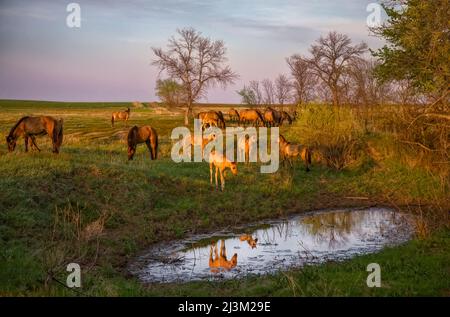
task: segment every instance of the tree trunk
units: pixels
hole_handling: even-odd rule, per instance
[[[189,125],[189,118],[192,117],[192,102],[188,102],[188,103],[185,113],[185,125]]]

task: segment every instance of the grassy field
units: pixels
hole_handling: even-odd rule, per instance
[[[160,136],[159,160],[151,162],[145,146],[140,146],[134,161],[127,161],[125,136],[128,130],[121,121],[112,129],[110,122],[111,112],[126,108],[127,103],[71,103],[0,101],[0,193],[0,295],[54,295],[75,296],[79,294],[60,285],[57,281],[65,281],[67,263],[76,262],[82,265],[83,295],[123,296],[128,295],[347,295],[450,295],[450,232],[447,226],[434,231],[428,224],[423,231],[423,239],[412,241],[404,246],[385,250],[378,254],[359,257],[344,263],[334,263],[262,277],[219,283],[191,283],[180,285],[141,285],[125,271],[125,266],[139,251],[155,242],[180,238],[192,233],[198,233],[262,219],[280,217],[293,213],[326,208],[381,205],[427,215],[440,212],[449,215],[449,186],[442,178],[418,166],[408,165],[386,152],[389,136],[367,132],[362,139],[368,146],[363,157],[339,172],[316,162],[309,174],[299,167],[293,170],[283,169],[274,174],[259,174],[259,165],[239,166],[239,176],[228,178],[226,192],[217,192],[209,185],[209,168],[207,163],[174,163],[170,158],[171,141],[169,137],[172,128],[183,125],[183,116],[164,109],[148,107],[132,109],[130,125],[152,125]],[[8,153],[4,140],[10,129],[21,116],[41,114],[64,118],[64,141],[60,155],[52,155],[48,136],[36,139],[43,152],[25,154],[20,140],[15,153]],[[383,268],[383,287],[375,290],[365,287],[366,264],[377,261]],[[281,132],[290,139],[302,141],[302,126],[281,127]]]

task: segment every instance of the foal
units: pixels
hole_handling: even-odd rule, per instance
[[[226,169],[230,169],[234,176],[238,174],[237,166],[236,162],[232,162],[227,159],[225,155],[215,152],[217,151],[212,151],[209,157],[210,167],[210,182],[212,185],[213,171],[213,167],[215,167],[215,178],[216,188],[218,188],[218,174],[220,173],[221,189],[223,192],[225,185],[225,179]]]

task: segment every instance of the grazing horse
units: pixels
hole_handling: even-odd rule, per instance
[[[197,116],[198,119],[202,120],[202,125],[205,126],[205,122],[208,124],[214,123],[214,125],[222,129],[225,129],[226,125],[225,126],[225,121],[223,115],[221,111],[209,111],[205,112],[200,112]]]
[[[311,153],[310,149],[306,146],[298,144],[292,144],[286,141],[286,139],[281,135],[279,135],[279,147],[283,160],[283,165],[286,159],[287,159],[292,168],[293,165],[291,161],[292,158],[300,157],[304,162],[306,171],[310,171],[309,166],[311,163]]]
[[[118,112],[114,112],[112,113],[111,122],[113,128],[114,126],[114,122],[120,119],[125,121],[126,126],[127,125],[129,117],[130,117],[130,110],[129,106],[126,111]]]
[[[151,159],[156,161],[157,157],[158,141],[158,136],[156,130],[149,126],[145,126],[141,127],[134,126],[129,132],[127,137],[128,145],[128,160],[132,160],[135,153],[137,144],[143,143],[145,142],[149,150]]]
[[[231,121],[238,122],[240,121],[240,117],[239,113],[236,109],[232,108],[233,109],[230,109],[228,113],[230,120]]]
[[[49,116],[32,117],[26,116],[20,119],[12,128],[6,139],[8,146],[8,151],[11,152],[15,150],[17,139],[21,136],[23,136],[25,140],[25,152],[28,152],[28,146],[31,140],[31,147],[35,147],[39,152],[40,150],[35,141],[35,136],[48,134],[51,139],[53,147],[53,153],[59,153],[59,149],[62,143],[63,137],[63,119],[59,119],[59,120]]]
[[[285,111],[281,111],[281,114],[280,125],[282,125],[284,121],[287,121],[289,125],[291,125],[293,121],[292,117]]]
[[[212,272],[217,272],[221,269],[229,270],[237,266],[237,253],[234,254],[230,260],[227,259],[225,243],[222,238],[220,249],[220,254],[219,254],[216,241],[212,243],[210,249],[209,266]],[[214,256],[212,255],[214,251]]]
[[[215,151],[212,151],[209,156],[210,170],[210,182],[212,185],[213,171],[213,167],[215,167],[215,180],[216,188],[218,188],[218,174],[220,173],[221,190],[223,191],[225,186],[225,182],[226,170],[230,169],[233,175],[237,175],[238,173],[237,166],[236,162],[232,162],[227,159],[226,156]]]
[[[266,124],[267,127],[278,126],[280,125],[281,117],[281,113],[276,110],[272,108],[268,107],[264,113],[264,117]]]
[[[247,241],[247,242],[250,246],[252,249],[256,248],[258,240],[257,238],[253,239],[254,238],[250,235],[246,234],[240,236],[240,241]]]
[[[240,119],[240,123],[243,123],[245,127],[247,123],[251,123],[255,126],[259,125],[260,123],[264,124],[264,120],[263,117],[259,111],[254,109],[245,109],[247,110],[243,110],[239,113]]]

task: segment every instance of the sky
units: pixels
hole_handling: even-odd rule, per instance
[[[136,101],[147,102],[159,100],[155,95],[155,84],[160,72],[150,63],[155,59],[151,47],[165,47],[169,38],[180,28],[192,27],[214,40],[223,40],[227,48],[228,63],[239,76],[234,85],[210,90],[203,102],[218,103],[233,103],[240,102],[237,90],[250,80],[274,79],[280,73],[290,74],[285,59],[293,54],[308,54],[308,49],[316,39],[332,30],[347,34],[355,43],[365,41],[372,49],[382,46],[383,42],[370,34],[366,22],[367,16],[371,13],[366,11],[367,5],[375,0],[192,0],[80,0],[76,1],[48,0],[0,0],[0,99],[15,99],[73,101]],[[81,28],[69,28],[66,23],[67,5],[72,2],[79,3],[81,10]]]

